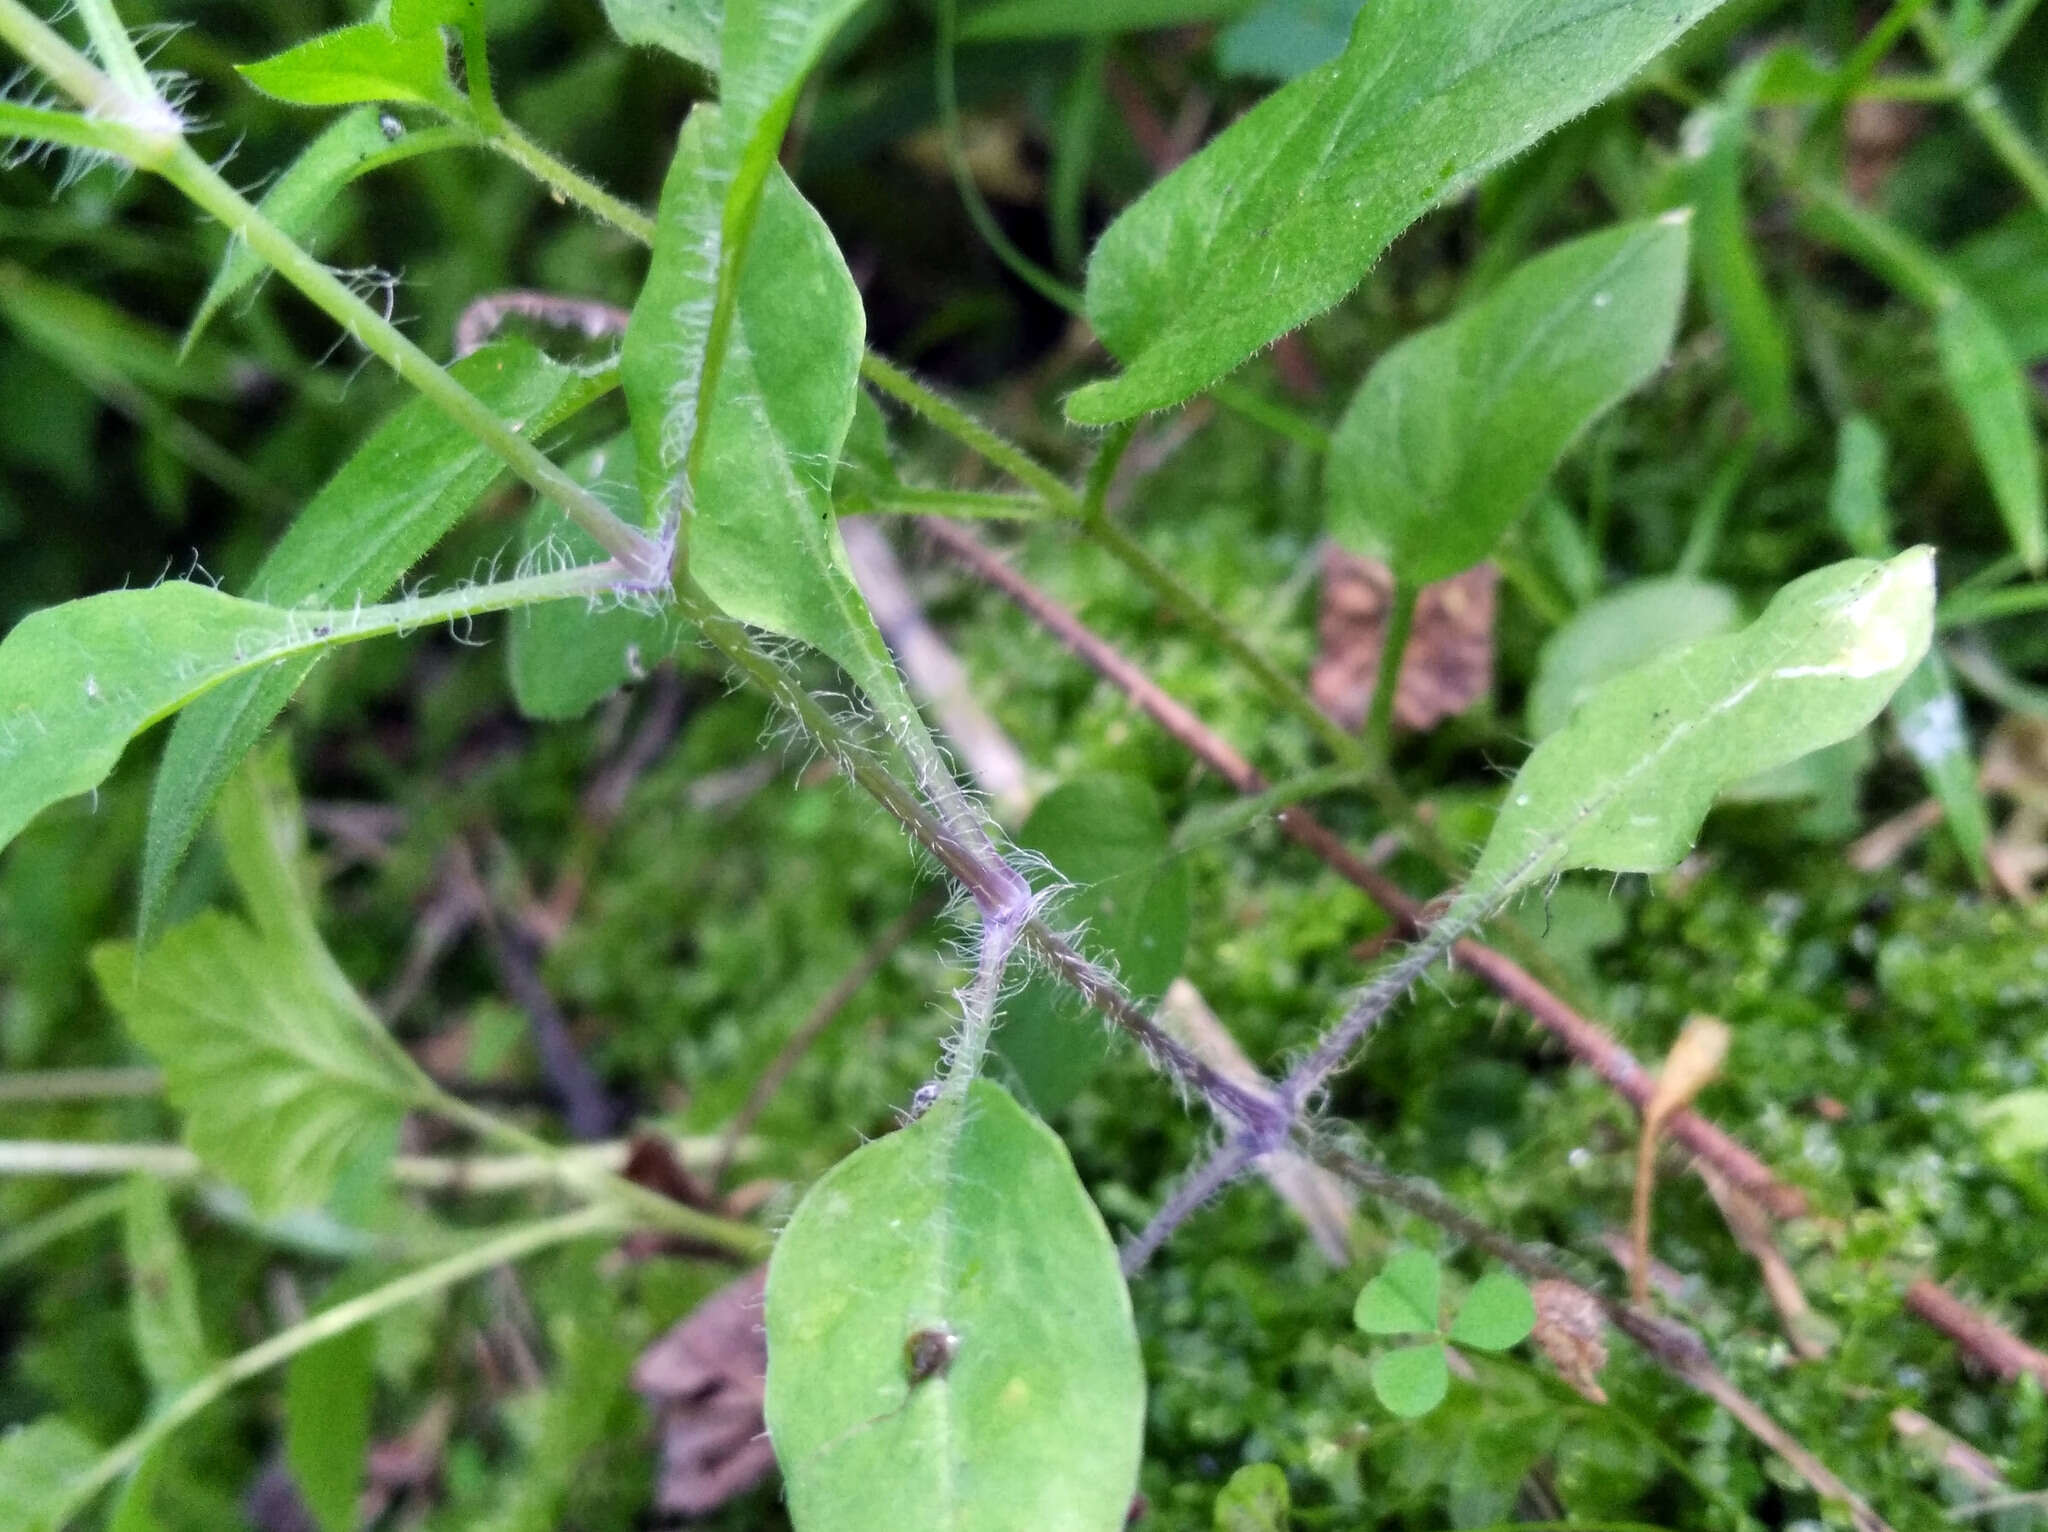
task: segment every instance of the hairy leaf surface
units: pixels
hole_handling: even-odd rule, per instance
[[[1129,1301],[1111,1241],[1057,1137],[990,1082],[978,1081],[964,1100],[944,1099],[914,1123],[853,1153],[813,1186],[777,1243],[767,1285],[768,1372],[766,1414],[798,1532],[897,1532],[906,1525],[963,1532],[1118,1532],[1137,1484],[1145,1382]]]
[[[286,609],[230,597],[207,585],[173,581],[148,590],[107,593],[32,613],[0,642],[0,846],[6,845],[41,808],[94,787],[114,768],[128,739],[227,680],[304,660],[336,645],[597,589],[597,577],[580,571],[455,592],[449,596],[348,609]]]
[[[405,36],[378,19],[330,31],[258,62],[235,67],[257,89],[280,100],[308,106],[330,106],[382,101],[422,103],[459,111],[464,105],[448,76],[447,48],[438,33],[430,29]]]
[[[1920,547],[1887,562],[1850,560],[1812,572],[1782,589],[1759,618],[1745,629],[1666,653],[1604,685],[1579,705],[1567,725],[1537,746],[1516,776],[1463,899],[1482,903],[1572,867],[1649,872],[1673,867],[1687,852],[1716,794],[1725,787],[1849,737],[1869,723],[1928,649],[1933,617],[1933,555]]]
[[[739,275],[730,326],[722,336],[724,359],[703,409],[712,321],[725,251],[726,178],[717,170],[722,129],[718,111],[700,106],[691,114],[664,186],[653,261],[628,330],[622,364],[643,491],[663,513],[684,512],[690,574],[731,616],[817,647],[843,667],[883,712],[891,731],[921,726],[851,573],[832,511],[831,480],[854,416],[864,324],[858,293],[828,229],[778,168],[769,178]]]
[[[1688,235],[1683,216],[1623,226],[1571,242],[1525,264],[1477,305],[1400,343],[1373,367],[1333,433],[1328,472],[1331,532],[1347,548],[1384,557],[1401,579],[1417,585],[1447,577],[1482,560],[1548,477],[1563,452],[1591,422],[1657,371],[1668,356],[1684,294]]]
[[[1362,9],[1343,56],[1279,89],[1153,188],[1117,220],[1099,243],[1088,271],[1087,316],[1126,372],[1077,392],[1067,406],[1073,420],[1100,425],[1178,403],[1224,375],[1261,347],[1329,307],[1353,288],[1395,236],[1426,211],[1462,191],[1481,174],[1616,90],[1720,0],[1561,0],[1545,5],[1506,5],[1483,0],[1373,0]]]
[[[480,498],[504,470],[500,459],[428,402],[414,399],[378,428],[322,488],[265,559],[252,583],[252,595],[283,606],[380,601]],[[190,709],[175,725],[156,778],[144,851],[140,926],[146,938],[159,918],[175,872],[234,767],[283,709],[321,657],[317,651],[225,686]],[[555,427],[605,392],[611,377],[561,366],[522,339],[506,338],[453,365],[450,373],[502,418],[517,424],[531,439]]]

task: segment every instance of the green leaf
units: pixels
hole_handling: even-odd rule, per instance
[[[1402,1348],[1375,1357],[1369,1374],[1375,1395],[1389,1411],[1401,1419],[1413,1419],[1428,1413],[1441,1403],[1448,1390],[1449,1374],[1446,1348],[1440,1340]]]
[[[1984,1135],[1988,1152],[2001,1159],[2026,1158],[2048,1151],[2048,1089],[2034,1088],[2007,1093],[1985,1101],[1971,1113],[1973,1125]]]
[[[1869,417],[1858,414],[1845,418],[1838,429],[1836,465],[1830,488],[1828,507],[1831,523],[1856,555],[1868,558],[1887,557],[1894,547],[1885,490],[1888,451],[1883,437]]]
[[[1383,556],[1402,580],[1419,585],[1449,576],[1482,560],[1542,486],[1564,451],[1591,422],[1659,370],[1669,353],[1684,293],[1688,238],[1686,218],[1680,215],[1623,226],[1568,243],[1524,264],[1483,300],[1443,324],[1410,337],[1381,359],[1348,405],[1332,437],[1328,471],[1330,532],[1350,549]]]
[[[1360,8],[1359,0],[1264,0],[1218,35],[1215,50],[1217,66],[1222,74],[1288,81],[1341,56]]]
[[[1530,1290],[1519,1280],[1506,1272],[1491,1272],[1483,1276],[1466,1295],[1452,1323],[1448,1339],[1459,1345],[1482,1351],[1501,1352],[1519,1344],[1532,1333],[1537,1318]]]
[[[129,1182],[124,1221],[124,1256],[128,1274],[130,1323],[137,1357],[158,1401],[179,1393],[210,1370],[211,1361],[200,1322],[194,1277],[162,1183],[140,1175]]]
[[[714,75],[720,70],[720,35],[723,9],[718,0],[603,0],[605,13],[617,35],[626,43],[661,47]]]
[[[1943,811],[1944,818],[1979,885],[1990,886],[1988,848],[1991,836],[1990,816],[1979,783],[1979,771],[1965,715],[1949,669],[1939,650],[1931,650],[1901,684],[1889,708],[1900,741],[1914,760]]]
[[[1688,178],[1696,217],[1694,258],[1705,300],[1728,346],[1737,387],[1765,435],[1775,441],[1787,440],[1794,429],[1791,346],[1764,284],[1743,203],[1742,185],[1750,118],[1767,59],[1749,64],[1732,75],[1723,101],[1696,114],[1686,128],[1686,143],[1699,146],[1699,157]]]
[[[481,23],[484,10],[483,0],[389,0],[387,20],[392,30],[401,37],[411,37],[446,26],[458,28]]]
[[[1111,226],[1097,247],[1088,272],[1086,311],[1098,334],[1127,368],[1121,377],[1087,386],[1067,401],[1072,420],[1102,425],[1180,402],[1221,377],[1266,344],[1331,306],[1355,286],[1395,236],[1431,208],[1461,193],[1485,172],[1610,94],[1720,0],[1557,0],[1549,5],[1500,5],[1488,0],[1374,0],[1362,9],[1344,56],[1277,90],[1154,187]]]
[[[124,380],[165,396],[228,402],[238,399],[242,385],[236,359],[223,349],[207,348],[181,355],[175,340],[159,327],[134,318],[97,296],[9,265],[0,264],[0,315],[34,348],[88,380]]]
[[[288,749],[280,739],[255,750],[231,779],[220,800],[217,830],[229,871],[243,904],[260,931],[290,941],[320,962],[328,958],[315,921],[311,871],[306,861],[304,816],[291,775]]]
[[[1365,1284],[1356,1300],[1353,1317],[1357,1328],[1371,1334],[1394,1335],[1424,1333],[1433,1334],[1439,1329],[1442,1274],[1440,1264],[1432,1253],[1407,1246],[1394,1252],[1380,1273]]]
[[[172,1443],[165,1442],[149,1452],[127,1477],[107,1519],[105,1532],[163,1532],[164,1520],[158,1513],[157,1491],[172,1450]]]
[[[449,78],[446,45],[436,31],[429,29],[404,37],[378,19],[333,30],[258,62],[236,66],[238,72],[257,89],[282,101],[311,106],[349,105],[364,102],[413,102],[461,114],[468,106]]]
[[[1607,681],[1670,649],[1738,627],[1742,612],[1734,593],[1722,585],[1681,575],[1632,581],[1589,604],[1546,639],[1538,655],[1536,672],[1527,699],[1527,723],[1531,739],[1542,740],[1564,726],[1574,710]]]
[[[1937,312],[1936,341],[1943,374],[1959,408],[2016,552],[2036,574],[2048,566],[2048,506],[2045,502],[2039,454],[2030,409],[2031,385],[2000,331],[1976,300],[1960,290],[1951,290]]]
[[[1109,34],[1193,25],[1230,19],[1245,10],[1252,0],[1105,0],[1105,4],[1083,0],[997,0],[963,14],[960,36],[963,41],[976,41]]]
[[[290,1363],[285,1380],[286,1460],[300,1495],[321,1532],[356,1532],[370,1441],[377,1327],[360,1324],[298,1354]]]
[[[259,1214],[275,1214],[322,1205],[352,1162],[391,1154],[403,1112],[424,1099],[421,1078],[363,1003],[328,965],[314,964],[298,946],[261,935],[237,919],[210,911],[167,932],[145,955],[127,943],[106,943],[93,953],[93,971],[109,1003],[164,1069],[166,1096],[184,1119],[184,1140],[209,1168],[245,1191]]]
[[[1938,651],[1932,650],[1902,683],[1889,708],[1900,739],[1917,763],[1979,885],[1990,886],[1988,851],[1991,828],[1964,713],[1946,662]],[[1838,433],[1836,466],[1829,497],[1830,520],[1855,552],[1866,557],[1884,557],[1892,551],[1891,516],[1885,493],[1887,446],[1875,424],[1859,414],[1844,420]]]
[[[765,1293],[769,1358],[765,1412],[797,1532],[897,1532],[907,1524],[998,1532],[1118,1532],[1138,1482],[1145,1380],[1131,1309],[1112,1244],[1060,1141],[991,1082],[976,1081],[965,1100],[943,1099],[909,1127],[860,1148],[814,1185],[777,1241]]]
[[[53,1515],[66,1498],[70,1485],[92,1467],[100,1454],[92,1442],[67,1420],[47,1415],[26,1425],[13,1427],[0,1434],[0,1504],[6,1507],[12,1524],[22,1532],[56,1532]]]
[[[672,653],[683,633],[671,612],[649,610],[631,603],[598,604],[586,599],[557,602],[524,609],[510,618],[506,658],[508,675],[517,706],[528,718],[555,721],[577,718],[622,686],[642,678]],[[632,437],[623,434],[570,465],[569,472],[621,516],[631,521],[639,514]],[[597,542],[550,503],[540,502],[527,514],[523,549],[527,560],[589,565],[605,556]]]
[[[1261,1462],[1246,1465],[1235,1472],[1219,1494],[1214,1508],[1213,1525],[1215,1532],[1287,1532],[1291,1511],[1291,1495],[1285,1472],[1275,1463]]]
[[[685,530],[690,574],[726,612],[750,624],[808,643],[838,662],[869,697],[892,733],[923,727],[854,581],[832,512],[831,477],[854,416],[864,329],[859,294],[829,231],[779,168],[769,176],[736,285],[737,297],[708,411],[699,417],[720,270],[724,267],[726,199],[716,160],[723,132],[717,110],[699,105],[687,121],[664,187],[652,262],[627,331],[622,367],[643,491],[658,510],[689,506]]]
[[[225,595],[210,586],[174,581],[149,590],[112,592],[32,613],[0,645],[0,847],[45,806],[97,786],[115,766],[128,739],[227,680],[306,660],[334,646],[574,594],[596,594],[603,570],[563,572],[375,606],[329,610],[274,607]]]
[[[430,151],[470,142],[454,129],[437,127],[411,132],[391,114],[366,106],[342,115],[316,136],[264,192],[257,207],[273,224],[316,253],[326,242],[322,219],[345,186],[366,174]],[[184,343],[188,352],[211,319],[265,273],[265,263],[244,241],[233,239],[187,330]]]
[[[504,470],[500,459],[426,400],[414,400],[378,427],[312,500],[258,569],[251,590],[265,601],[288,606],[309,602],[340,605],[381,600],[483,495]],[[175,725],[156,777],[142,867],[139,927],[146,943],[161,917],[174,875],[228,776],[289,701],[322,656],[315,652],[225,686],[193,707]],[[561,366],[523,340],[508,337],[453,365],[451,374],[502,418],[518,423],[531,440],[554,428],[607,391],[612,377]]]
[[[1951,268],[1996,321],[2018,360],[2028,366],[2048,356],[2048,213],[2030,205],[1969,238],[1948,254]]]
[[[1537,746],[1517,775],[1461,901],[1469,910],[1571,867],[1650,872],[1671,868],[1686,852],[1720,789],[1849,737],[1867,725],[1927,650],[1932,627],[1933,555],[1921,547],[1883,563],[1853,559],[1812,572],[1782,589],[1759,618],[1744,630],[1666,653],[1602,686],[1577,708],[1567,725]]]
[[[1074,890],[1056,907],[1058,921],[1083,927],[1083,950],[1107,962],[1141,1004],[1157,998],[1180,972],[1191,919],[1186,864],[1171,853],[1169,832],[1155,795],[1145,783],[1127,776],[1103,775],[1076,779],[1043,798],[1014,838],[1021,849],[1041,855]],[[1042,1115],[1053,1115],[1073,1100],[1106,1055],[1106,1044],[1084,1005],[1065,986],[1035,974],[1003,1012],[996,1048],[1017,1074],[1027,1100]]]

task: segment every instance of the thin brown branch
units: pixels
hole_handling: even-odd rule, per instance
[[[1966,1355],[2007,1380],[2030,1375],[2048,1387],[2048,1355],[1965,1303],[1931,1279],[1923,1276],[1915,1280],[1906,1291],[1906,1308],[1917,1317],[1950,1337]]]
[[[1249,795],[1266,790],[1266,780],[1252,765],[1122,653],[957,524],[926,522],[923,527],[930,541],[1003,593],[1239,792]],[[1647,1108],[1656,1079],[1621,1044],[1503,954],[1469,938],[1453,948],[1452,960],[1537,1022],[1638,1110]],[[1781,1220],[1804,1215],[1808,1205],[1804,1192],[1780,1180],[1765,1162],[1713,1124],[1689,1110],[1672,1116],[1665,1133],[1718,1172],[1727,1182]],[[1950,1334],[1965,1351],[2009,1377],[2026,1371],[2048,1384],[2048,1357],[1927,1278],[1920,1278],[1908,1293],[1911,1311]],[[1425,924],[1425,906],[1346,847],[1336,835],[1305,810],[1292,806],[1277,815],[1282,830],[1361,890],[1411,933]]]
[[[1784,1459],[1820,1497],[1847,1506],[1861,1532],[1889,1532],[1888,1523],[1818,1457],[1716,1367],[1702,1339],[1688,1327],[1621,1302],[1580,1283],[1570,1271],[1544,1251],[1523,1244],[1481,1222],[1428,1183],[1391,1172],[1324,1145],[1315,1150],[1315,1161],[1365,1192],[1434,1223],[1530,1279],[1563,1284],[1599,1310],[1611,1326],[1633,1340],[1660,1368],[1720,1405],[1757,1440]]]
[[[957,524],[928,521],[922,524],[928,539],[1008,597],[1242,795],[1257,795],[1270,785],[1261,773],[1142,669]],[[1656,1080],[1624,1046],[1541,984],[1508,956],[1469,938],[1455,944],[1451,960],[1526,1013],[1640,1111],[1649,1103]],[[1730,1182],[1783,1218],[1802,1215],[1807,1207],[1803,1192],[1779,1180],[1758,1157],[1696,1113],[1676,1113],[1665,1128],[1668,1136],[1717,1168]],[[1276,816],[1281,831],[1355,885],[1411,934],[1426,924],[1425,906],[1351,850],[1307,809],[1292,805]]]

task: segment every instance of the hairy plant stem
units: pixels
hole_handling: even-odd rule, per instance
[[[1024,907],[1025,915],[1013,938],[1031,946],[1059,976],[1128,1035],[1165,1071],[1234,1122],[1267,1125],[1272,1117],[1271,1103],[1218,1074],[1163,1031],[1109,974],[1087,960],[1029,908],[1030,891],[1023,877],[1001,859],[962,837],[929,810],[923,801],[774,659],[762,651],[745,625],[725,612],[685,573],[674,585],[676,609],[722,655],[738,677],[794,720],[801,730],[958,882],[984,914]]]
[[[127,89],[71,45],[65,38],[17,0],[0,0],[0,38],[104,127],[123,129],[135,136],[127,142],[138,152],[107,146],[149,169],[181,141],[182,125],[143,76],[139,90]],[[110,58],[109,67],[123,67]],[[102,21],[92,23],[95,34]]]
[[[156,1446],[235,1387],[278,1366],[311,1347],[464,1280],[560,1244],[622,1232],[625,1225],[616,1206],[600,1205],[520,1226],[484,1240],[471,1249],[419,1269],[294,1325],[219,1365],[153,1412],[142,1425],[101,1457],[86,1473],[70,1483],[52,1509],[50,1525],[60,1528],[109,1485],[136,1466]]]
[[[1274,704],[1302,721],[1342,765],[1359,772],[1361,783],[1391,820],[1401,826],[1416,849],[1453,877],[1462,865],[1402,791],[1386,763],[1319,709],[1305,691],[1240,635],[1227,620],[1109,520],[1105,507],[1109,481],[1135,427],[1120,429],[1096,457],[1087,491],[1080,494],[1031,454],[873,350],[862,354],[862,378],[1033,492],[1051,515],[1030,515],[1021,519],[1074,519],[1101,546],[1152,587],[1164,602],[1248,669]],[[507,123],[501,148],[516,139],[519,152],[510,156],[560,193],[646,245],[653,243],[654,221],[577,174]],[[962,514],[962,504],[952,501],[930,507],[943,514]]]
[[[198,206],[218,220],[408,384],[502,460],[519,477],[562,510],[621,566],[630,582],[657,588],[666,565],[665,553],[644,534],[629,525],[454,379],[450,374],[245,199],[188,146],[182,144],[160,172]]]
[[[630,582],[651,588],[660,586],[667,562],[665,549],[625,522],[454,379],[437,363],[238,192],[184,141],[179,117],[153,91],[141,66],[107,0],[91,0],[84,6],[90,30],[116,73],[104,74],[17,0],[0,0],[0,36],[101,122],[100,145],[163,177],[246,245],[409,385],[505,462],[517,476],[559,507],[618,562]]]
[[[561,200],[578,205],[643,246],[652,246],[656,224],[650,216],[595,183],[539,145],[514,124],[501,118],[495,131],[478,126],[484,145],[535,177]]]

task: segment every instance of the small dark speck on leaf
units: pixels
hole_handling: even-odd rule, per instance
[[[945,1376],[957,1352],[959,1340],[953,1332],[943,1326],[918,1330],[907,1338],[904,1348],[906,1379],[913,1388],[930,1379]]]

